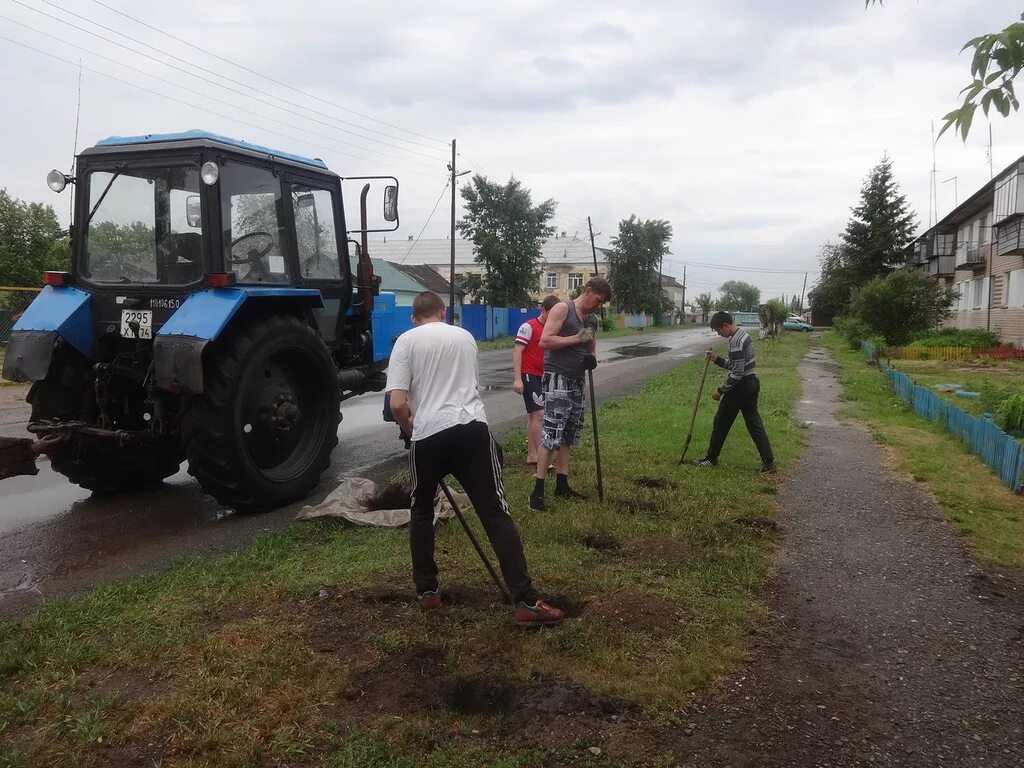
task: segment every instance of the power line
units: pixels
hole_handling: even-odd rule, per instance
[[[412,252],[418,243],[423,233],[430,222],[439,204],[450,184],[450,179],[448,179],[445,184],[423,226],[413,242],[409,249],[402,258],[399,263],[404,264],[405,260]]]
[[[91,0],[96,4],[134,22],[193,48],[223,62],[304,96],[379,124],[387,126],[424,139],[446,145],[446,141],[434,138],[373,117],[336,103],[309,93],[262,73],[230,60],[132,16],[99,0]]]
[[[688,261],[690,260],[670,259],[666,258],[665,261],[693,267],[732,271],[784,274],[803,274],[806,272],[816,273],[821,270],[765,268],[731,265],[725,265]]]
[[[65,45],[72,47],[118,66],[123,67],[202,98],[211,98],[206,94],[125,64],[113,58],[85,48],[77,44],[0,14],[0,18]],[[431,168],[428,164],[417,160],[395,157],[371,148],[350,143],[305,127],[270,117],[264,114],[230,102],[223,102],[226,106],[284,126],[306,132],[333,142],[369,152],[391,161],[396,160],[419,165],[423,168]],[[349,155],[371,162],[379,161],[357,155]],[[395,165],[394,167],[411,170],[408,166]],[[332,149],[332,151],[344,152],[342,150]]]
[[[417,144],[376,130],[340,119],[275,95],[240,81],[228,77],[151,46],[144,42],[75,13],[47,0],[39,0],[45,3],[92,24],[189,66],[295,108],[331,119],[334,123],[325,122],[305,115],[306,119],[387,147],[393,150],[424,157],[436,161],[443,160],[437,156],[397,146],[373,137],[349,129],[337,127],[336,123],[353,127],[400,141]],[[33,7],[19,0],[9,0],[17,5],[64,25],[72,28],[108,43],[208,83],[217,87],[282,111],[288,111],[282,106],[230,87],[163,60]]]
[[[314,146],[368,162],[378,162],[360,156],[326,147],[277,131],[255,124],[244,121],[232,116],[164,94],[109,74],[83,65],[82,69],[169,101],[174,102],[193,109],[197,109],[251,128],[264,131],[299,143]],[[78,68],[78,63],[26,44],[0,34],[0,39],[41,54]],[[435,178],[430,174],[409,169],[402,169],[407,172]]]

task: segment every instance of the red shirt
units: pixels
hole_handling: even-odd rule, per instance
[[[523,323],[519,328],[515,339],[515,343],[523,346],[521,368],[522,374],[541,376],[544,372],[544,356],[543,351],[539,346],[539,342],[544,325],[534,318]]]

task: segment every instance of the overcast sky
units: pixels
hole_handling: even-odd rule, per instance
[[[885,151],[922,225],[928,226],[932,123],[956,105],[955,95],[968,80],[968,58],[957,53],[965,40],[1017,20],[1021,5],[1007,0],[895,0],[865,11],[862,0],[763,0],[495,3],[395,0],[389,3],[245,1],[0,0],[0,35],[49,53],[51,57],[0,39],[0,71],[5,72],[1,185],[18,198],[52,203],[66,217],[68,200],[51,194],[43,181],[49,168],[70,166],[74,137],[79,58],[84,66],[78,149],[107,136],[201,128],[320,158],[342,175],[394,173],[402,182],[402,238],[420,233],[445,184],[449,138],[458,138],[459,165],[503,181],[514,174],[540,198],[558,201],[558,229],[586,237],[586,216],[592,216],[603,245],[628,215],[668,219],[676,231],[666,272],[681,278],[684,261],[766,269],[816,270],[818,246],[842,230],[864,177]],[[937,142],[939,216],[953,207],[955,182],[960,201],[989,179],[987,122],[979,117],[967,145],[949,134]],[[712,290],[726,279],[749,279],[769,296],[800,291],[802,275],[730,271],[690,265],[687,282],[694,292]],[[996,171],[1024,153],[1024,115],[992,122]],[[449,207],[445,198],[426,227],[424,237],[446,237]],[[223,61],[166,36],[164,31],[210,51]],[[136,49],[136,54],[83,30]]]

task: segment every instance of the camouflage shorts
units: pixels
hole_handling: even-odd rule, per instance
[[[545,373],[543,377],[544,404],[544,414],[541,444],[544,449],[551,451],[557,450],[561,446],[577,446],[580,442],[584,416],[584,380],[568,377],[554,373]]]

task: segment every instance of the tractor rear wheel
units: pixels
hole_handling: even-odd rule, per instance
[[[140,446],[120,447],[108,441],[80,436],[61,443],[48,451],[52,468],[79,486],[95,492],[109,492],[137,489],[156,485],[178,472],[183,457],[175,440],[168,440]],[[93,391],[87,361],[73,350],[65,347],[55,352],[46,378],[34,384],[26,398],[31,405],[31,421],[71,422],[80,420],[84,411],[83,397]]]
[[[186,398],[181,423],[182,446],[189,463],[189,472],[198,479],[203,490],[225,505],[243,511],[266,511],[304,497],[317,485],[335,447],[340,416],[337,371],[325,345],[309,326],[293,316],[280,315],[261,318],[253,316],[210,348],[205,356],[204,393]]]

